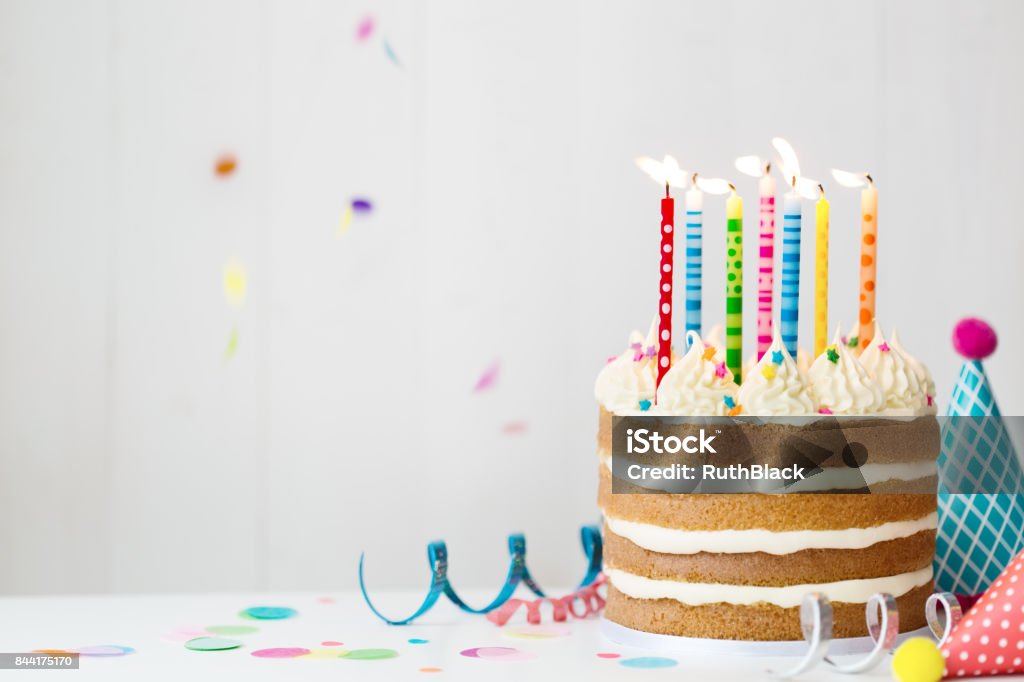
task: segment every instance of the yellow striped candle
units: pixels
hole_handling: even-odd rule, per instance
[[[815,297],[814,357],[818,357],[825,349],[828,344],[828,294],[829,272],[829,224],[830,210],[829,201],[825,198],[823,187],[819,185],[821,197],[816,204],[816,220],[815,224],[816,242]]]
[[[742,314],[743,290],[742,217],[743,207],[742,200],[736,193],[734,187],[730,186],[732,192],[726,203],[727,223],[727,280],[726,303],[726,367],[732,374],[737,385],[741,382],[742,360]]]

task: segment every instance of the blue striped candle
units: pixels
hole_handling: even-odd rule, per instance
[[[695,187],[686,192],[686,217],[685,302],[686,312],[685,325],[687,342],[689,346],[689,332],[693,331],[702,339],[702,245],[703,191]]]
[[[800,196],[795,192],[790,192],[784,195],[783,208],[782,251],[781,278],[780,325],[781,340],[792,357],[796,359],[798,350],[798,324],[800,273],[800,247],[802,209]]]

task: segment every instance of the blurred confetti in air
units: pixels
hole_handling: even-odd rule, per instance
[[[238,163],[236,157],[228,152],[218,157],[215,162],[214,167],[215,174],[221,178],[226,178],[232,175],[237,168]]]
[[[336,236],[340,238],[346,234],[351,227],[354,217],[361,216],[367,216],[373,212],[373,205],[370,200],[362,197],[357,197],[351,199],[343,210]]]
[[[225,265],[223,273],[223,289],[225,298],[230,306],[237,309],[244,303],[247,291],[247,276],[245,268],[237,261],[232,259]],[[239,342],[239,330],[237,320],[233,325],[224,352],[224,362],[231,360],[237,353]]]

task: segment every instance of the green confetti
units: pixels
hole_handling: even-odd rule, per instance
[[[199,637],[187,641],[184,646],[190,650],[201,651],[215,651],[235,649],[242,646],[242,642],[238,640],[219,637]]]
[[[398,651],[391,649],[380,649],[369,648],[365,649],[356,649],[348,652],[343,657],[347,659],[356,660],[380,660],[394,658],[398,656]]]

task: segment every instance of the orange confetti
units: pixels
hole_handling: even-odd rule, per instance
[[[217,159],[214,169],[216,174],[221,177],[227,177],[234,173],[237,167],[237,160],[232,154],[224,154]]]
[[[429,673],[433,673],[442,672],[442,668],[432,667],[425,667],[419,669],[420,672]]]

